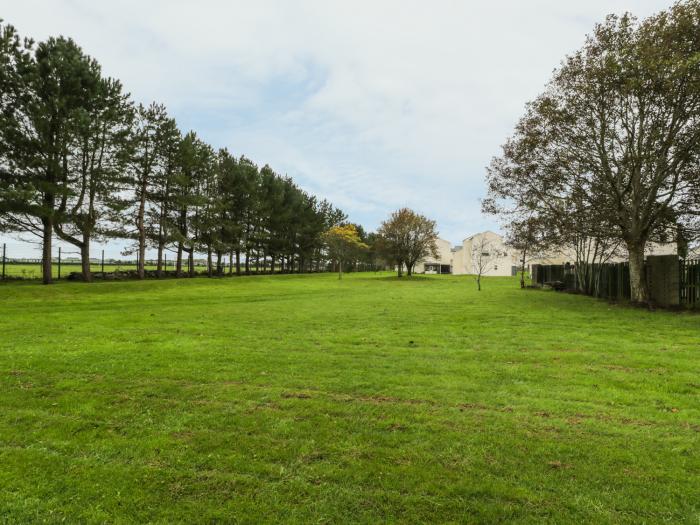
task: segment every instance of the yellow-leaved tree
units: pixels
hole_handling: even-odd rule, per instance
[[[342,274],[343,262],[355,257],[359,252],[369,247],[361,240],[356,227],[352,224],[345,224],[332,227],[324,233],[324,239],[330,258],[338,262],[339,279],[342,279]]]

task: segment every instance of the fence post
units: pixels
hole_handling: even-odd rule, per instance
[[[6,256],[6,243],[3,243],[2,263],[2,280],[6,279],[5,278],[5,274]]]
[[[104,278],[104,249],[102,249],[101,256],[101,271]]]
[[[62,278],[61,277],[61,259],[62,251],[61,253],[61,248],[59,245],[58,254],[58,279]]]

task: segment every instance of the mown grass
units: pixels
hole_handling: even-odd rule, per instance
[[[62,283],[49,287],[28,283],[0,283],[0,522],[304,522],[363,522],[698,523],[700,519],[700,316],[687,313],[651,312],[612,305],[586,297],[519,289],[514,278],[487,278],[479,294],[472,278],[439,276],[398,280],[387,275],[354,274],[339,281],[332,275],[94,283]]]

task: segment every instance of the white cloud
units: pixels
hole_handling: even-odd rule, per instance
[[[137,101],[163,101],[185,129],[191,126],[216,147],[225,146],[294,177],[302,186],[339,204],[356,220],[372,230],[393,208],[409,205],[438,220],[443,235],[455,242],[475,230],[494,226],[492,219],[481,217],[478,200],[483,191],[484,168],[511,130],[526,101],[536,96],[564,55],[580,46],[586,33],[608,13],[629,10],[643,17],[670,4],[659,0],[528,1],[500,0],[490,2],[438,1],[262,1],[258,2],[202,1],[23,1],[4,4],[1,15],[21,31],[38,39],[57,34],[71,36],[102,63],[106,73],[120,78]]]

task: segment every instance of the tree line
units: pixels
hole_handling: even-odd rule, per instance
[[[13,26],[0,22],[0,231],[34,236],[42,245],[42,271],[44,284],[52,282],[52,240],[55,236],[80,250],[83,280],[90,281],[90,242],[116,238],[128,240],[127,253],[137,255],[139,278],[145,277],[146,249],[157,250],[157,274],[162,275],[165,250],[176,252],[175,274],[194,275],[194,253],[207,254],[209,274],[222,274],[228,258],[230,273],[250,272],[252,266],[273,271],[297,272],[322,269],[328,263],[323,233],[347,220],[347,215],[327,201],[318,199],[266,165],[261,168],[245,156],[235,157],[226,148],[215,150],[192,131],[183,134],[162,104],[136,105],[118,80],[104,76],[97,61],[89,56],[70,38],[57,37],[38,43],[20,36]]]
[[[503,145],[503,153],[492,161],[487,174],[488,196],[483,202],[484,211],[502,217],[510,243],[522,253],[523,266],[529,255],[555,248],[570,247],[575,251],[577,269],[587,270],[619,253],[628,255],[632,301],[646,303],[649,297],[644,270],[645,251],[651,242],[676,242],[680,256],[686,253],[688,244],[698,239],[700,208],[700,1],[686,0],[642,21],[632,15],[610,16],[596,26],[581,49],[564,59],[541,95],[529,103],[511,138]],[[590,287],[595,276],[580,274],[580,288]]]

